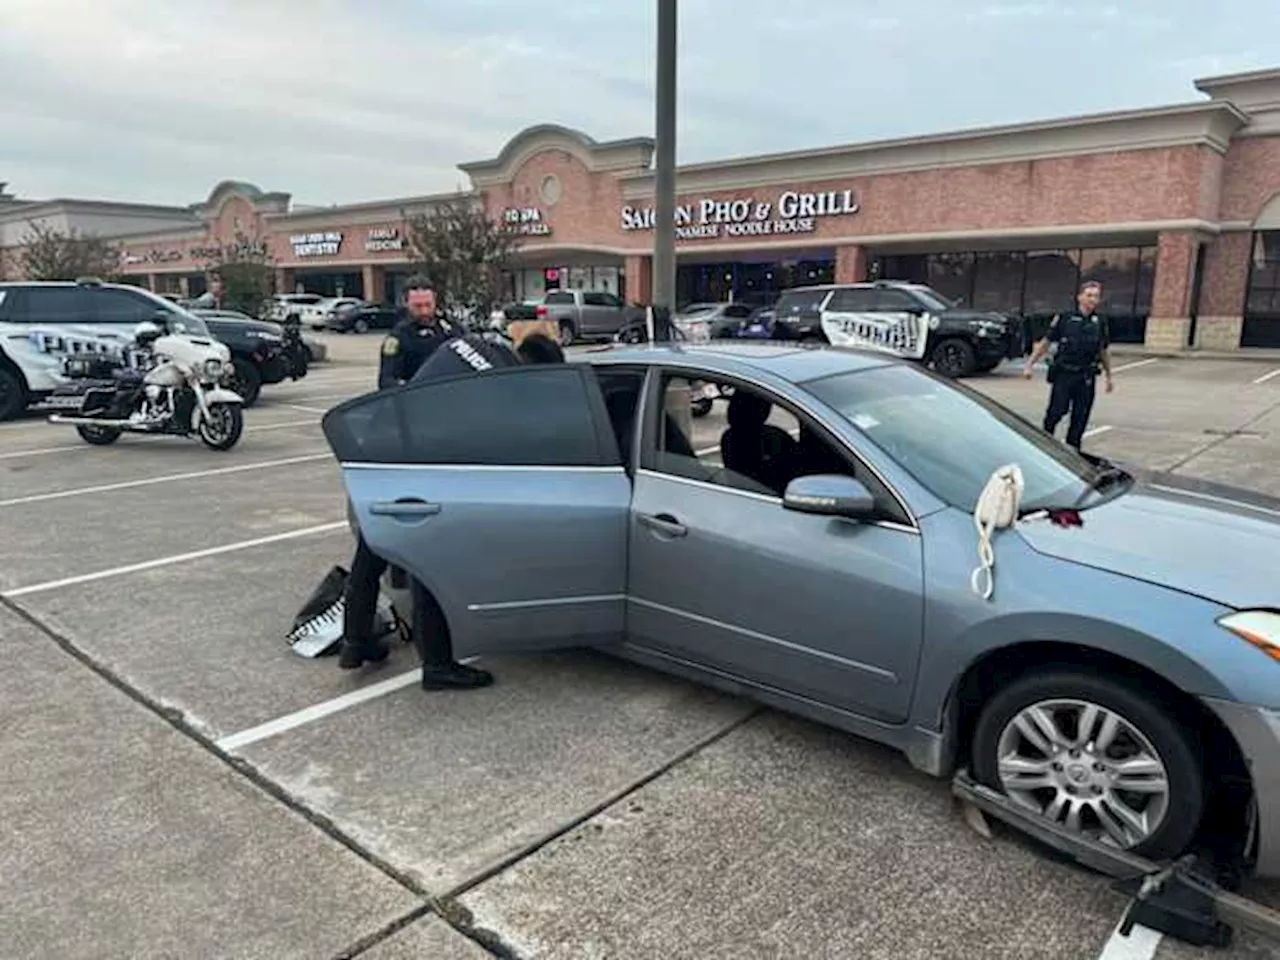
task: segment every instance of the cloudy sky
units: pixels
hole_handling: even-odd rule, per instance
[[[233,178],[292,193],[295,202],[325,204],[444,191],[463,185],[455,163],[492,157],[513,133],[536,122],[559,122],[603,139],[651,134],[655,0],[0,0],[0,179],[22,198],[65,196],[179,204],[201,200],[218,180]],[[1192,78],[1280,65],[1280,4],[1273,0],[1064,0],[1044,3],[997,0],[681,0],[679,161],[690,162],[1195,99]]]

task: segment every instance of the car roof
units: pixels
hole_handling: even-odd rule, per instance
[[[900,363],[898,358],[875,351],[824,347],[805,347],[782,344],[738,343],[714,341],[700,344],[663,344],[632,346],[613,345],[586,351],[576,357],[594,365],[632,364],[655,365],[690,362],[711,372],[748,375],[753,372],[767,372],[793,383],[800,383],[840,373],[850,373]]]

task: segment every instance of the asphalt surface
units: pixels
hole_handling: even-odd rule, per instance
[[[302,382],[266,388],[238,448],[222,455],[181,440],[131,438],[97,449],[37,416],[0,426],[0,702],[0,958],[481,958],[1046,958],[1178,960],[1211,955],[1168,941],[1111,938],[1126,901],[1103,880],[1011,838],[982,839],[961,821],[946,784],[923,777],[890,750],[598,655],[573,653],[492,661],[499,683],[481,692],[426,694],[416,686],[412,651],[398,648],[387,665],[354,674],[292,654],[283,639],[294,612],[329,566],[350,560],[341,479],[317,426],[322,410],[371,386],[378,336],[328,338],[334,356]],[[1280,372],[1268,362],[1124,359],[1113,395],[1099,397],[1087,449],[1280,495]],[[1047,387],[1019,379],[1016,368],[970,383],[1038,419]],[[1244,936],[1223,958],[1274,957],[1276,948]],[[696,428],[699,446],[713,446],[724,421],[722,404]],[[1280,908],[1280,888],[1256,884],[1248,892]]]

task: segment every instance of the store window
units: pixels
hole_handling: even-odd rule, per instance
[[[938,253],[927,256],[927,267],[925,273],[927,285],[952,302],[959,301],[967,306],[971,300],[975,256],[971,253]]]
[[[972,302],[974,309],[989,311],[1017,312],[1022,304],[1023,283],[1025,268],[1024,254],[1020,252],[1001,252],[982,252],[975,256]]]
[[[1280,347],[1280,231],[1261,231],[1254,234],[1244,311],[1244,318],[1241,337],[1241,347]]]

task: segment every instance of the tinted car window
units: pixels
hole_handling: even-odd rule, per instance
[[[828,295],[829,291],[825,290],[810,290],[785,292],[776,304],[776,315],[779,320],[793,319],[808,316],[816,316],[820,311],[821,305]]]
[[[874,310],[881,312],[898,312],[920,310],[920,304],[911,296],[904,291],[891,289],[874,290]]]
[[[725,307],[723,313],[725,317],[735,319],[741,319],[745,318],[751,314],[752,308],[746,305],[740,304],[730,304]]]
[[[414,385],[339,407],[324,418],[325,433],[339,460],[355,462],[486,465],[585,466],[616,465],[620,460],[598,394],[588,380],[593,371],[575,364],[545,368],[521,368]]]
[[[114,290],[99,290],[90,293],[90,301],[93,306],[93,317],[96,322],[103,323],[134,325],[144,321],[153,320],[157,311],[163,308],[124,291]]]
[[[85,323],[90,322],[90,312],[87,292],[76,287],[31,287],[26,290],[27,297],[26,319],[28,323],[38,324]]]
[[[573,305],[575,301],[572,292],[553,292],[546,294],[545,303],[551,305]]]
[[[836,291],[828,305],[828,309],[835,312],[873,312],[877,308],[875,292],[872,288],[847,288]]]
[[[610,307],[615,305],[615,301],[609,294],[596,292],[587,292],[583,294],[583,305],[594,306]]]

